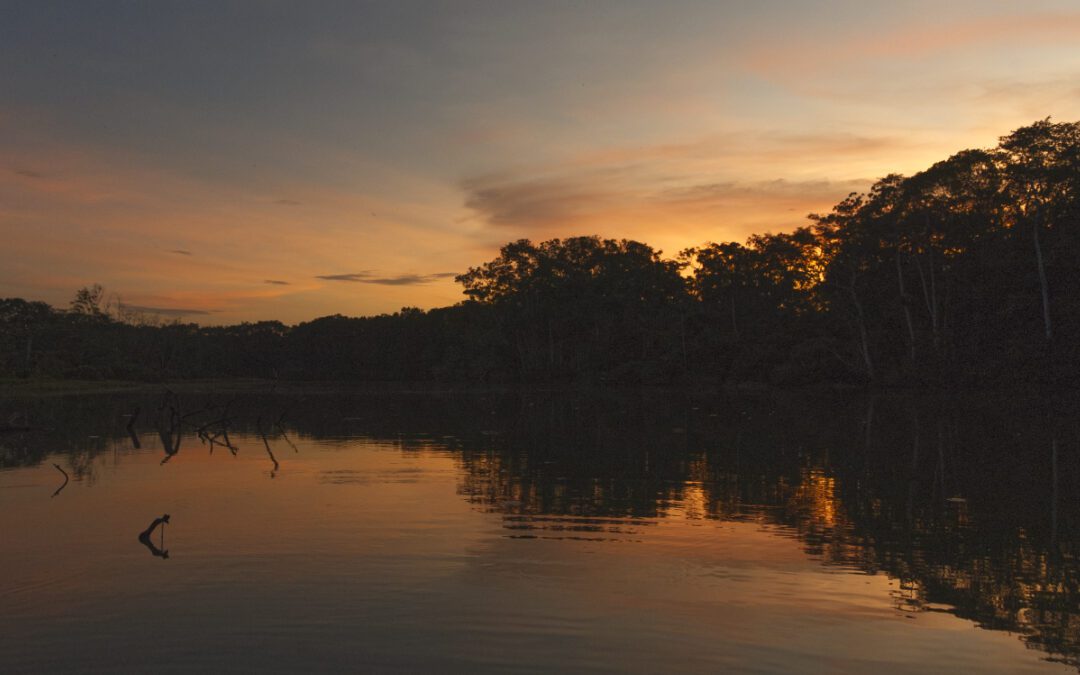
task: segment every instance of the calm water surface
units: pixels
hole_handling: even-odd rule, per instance
[[[0,420],[18,411],[38,430],[0,436],[0,672],[138,672],[350,670],[375,671],[859,672],[1075,672],[1080,662],[1080,614],[1076,551],[1080,474],[1075,407],[1062,401],[805,395],[729,397],[666,392],[443,394],[296,393],[111,395],[0,400]],[[166,512],[171,521],[140,542],[138,534]]]

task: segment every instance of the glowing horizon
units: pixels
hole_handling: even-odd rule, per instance
[[[889,172],[910,174],[967,147],[991,147],[1002,134],[1046,116],[1062,121],[1079,119],[1080,13],[1071,2],[1027,2],[895,3],[886,8],[845,1],[729,5],[689,2],[522,6],[494,3],[321,5],[318,11],[256,3],[213,7],[11,3],[0,10],[0,51],[9,67],[0,72],[0,232],[0,297],[17,296],[65,307],[77,288],[98,282],[127,304],[207,324],[276,319],[291,323],[334,313],[357,315],[450,305],[464,298],[451,276],[492,258],[505,241],[591,234],[641,240],[669,254],[709,241],[744,240],[750,233],[789,230]]]

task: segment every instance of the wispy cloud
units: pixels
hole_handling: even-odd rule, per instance
[[[666,186],[663,182],[613,183],[602,176],[587,173],[549,178],[502,179],[489,182],[476,181],[466,184],[466,204],[492,226],[539,229],[582,221],[593,221],[612,213],[623,219],[629,214],[651,215],[662,209],[670,213],[732,209],[755,209],[760,212],[817,208],[839,201],[850,192],[864,190],[871,184],[872,179],[826,180],[810,180],[724,181]]]
[[[129,304],[124,303],[119,306],[124,310],[149,314],[155,314],[165,316],[179,317],[189,315],[210,315],[212,312],[205,310],[186,308],[167,308],[146,306]]]
[[[618,190],[611,179],[605,180],[604,172],[585,171],[568,175],[512,176],[514,175],[480,177],[464,181],[462,187],[465,192],[465,206],[477,213],[492,226],[534,226],[575,219],[587,213],[609,209],[617,202],[631,197],[627,190]]]
[[[709,207],[718,207],[726,203],[745,202],[800,203],[825,199],[838,199],[850,193],[864,190],[872,183],[872,179],[856,179],[836,181],[824,180],[791,181],[782,179],[759,181],[749,183],[723,182],[695,185],[664,190],[657,197],[672,204],[693,204]]]
[[[185,256],[189,256],[193,255],[191,251],[182,249],[174,249],[169,252],[176,254]]]
[[[329,281],[361,282],[372,276],[371,271],[360,271],[362,272],[325,275],[317,275],[316,278]]]
[[[275,201],[276,204],[286,206],[296,206],[301,205],[301,202],[295,200],[282,198]]]
[[[389,286],[406,286],[426,284],[441,279],[453,277],[456,273],[444,272],[443,273],[423,274],[402,274],[396,276],[373,278],[362,281],[366,283]]]
[[[40,178],[44,178],[44,175],[38,172],[26,169],[13,169],[13,173],[28,178],[32,178],[36,179]]]
[[[873,167],[887,165],[887,159],[922,152],[920,141],[897,136],[826,131],[787,132],[761,129],[740,134],[721,133],[675,142],[591,150],[556,164],[521,168],[468,177],[459,183],[465,205],[483,222],[496,228],[519,229],[531,237],[574,228],[620,228],[644,230],[648,222],[693,229],[721,216],[728,225],[741,228],[751,223],[777,228],[795,225],[788,213],[805,209],[804,213],[829,207],[852,191],[865,189],[871,182]],[[783,222],[768,222],[780,213]],[[840,172],[838,179],[825,177]]]
[[[457,276],[452,272],[444,272],[425,274],[419,274],[409,273],[390,276],[376,276],[370,271],[356,273],[329,275],[320,275],[315,278],[332,281],[341,281],[390,286],[407,286],[427,284],[438,280]]]
[[[290,285],[290,282],[279,280],[268,279],[263,281],[265,284],[278,285]]]

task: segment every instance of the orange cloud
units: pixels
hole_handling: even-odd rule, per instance
[[[639,175],[638,180],[597,171],[541,177],[475,179],[465,184],[467,205],[487,222],[505,233],[503,239],[521,236],[536,238],[594,233],[610,237],[635,237],[672,253],[689,246],[716,239],[741,239],[757,231],[790,229],[804,223],[807,212],[826,210],[849,193],[869,188],[870,180],[723,182],[662,187]]]
[[[772,131],[743,134],[719,134],[683,142],[600,149],[582,153],[556,165],[521,168],[475,176],[461,182],[465,205],[501,239],[519,236],[534,238],[588,233],[637,238],[672,251],[713,239],[741,239],[756,231],[792,229],[804,223],[806,213],[826,210],[853,191],[865,190],[873,181],[865,172],[850,178],[828,179],[819,176],[888,165],[899,155],[917,156],[928,152],[920,143],[891,137],[833,133],[780,134]]]

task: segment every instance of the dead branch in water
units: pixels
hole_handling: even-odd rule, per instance
[[[297,446],[293,443],[286,433],[284,428],[279,419],[279,421],[276,425],[279,432],[281,436],[292,449],[298,454],[299,451]]]
[[[141,410],[139,406],[136,406],[133,412],[129,416],[126,426],[126,430],[132,442],[134,449],[138,450],[142,448],[137,434],[134,429],[135,424],[140,414]]]
[[[267,452],[274,465],[274,468],[271,472],[271,478],[275,477],[276,473],[279,468],[279,464],[272,451],[266,435],[263,430],[261,418],[260,416],[257,421],[257,425],[259,433],[264,443]]]
[[[220,435],[221,435],[224,444],[231,452],[235,457],[238,451],[238,447],[232,445],[228,435],[228,429],[224,427]]]
[[[53,465],[56,469],[62,473],[64,477],[64,481],[57,489],[53,494],[52,497],[56,496],[65,488],[69,481],[69,477],[66,471],[61,467],[59,465],[54,463]]]
[[[176,396],[166,389],[167,393],[163,400],[162,407],[158,410],[157,430],[166,455],[160,463],[163,465],[179,452],[182,433],[182,419],[173,402],[177,402]]]
[[[164,549],[164,525],[170,523],[170,518],[169,514],[164,514],[163,516],[152,521],[149,527],[138,535],[138,541],[147,547],[155,557],[160,557],[166,560],[169,556],[168,551]],[[161,544],[161,548],[155,546],[151,538],[153,533],[160,525],[162,527]]]
[[[231,417],[224,417],[205,424],[197,428],[197,435],[204,444],[208,444],[211,455],[215,445],[222,445],[229,449],[231,453],[235,456],[238,450],[229,440],[228,435],[228,425],[232,419]],[[211,433],[212,427],[221,427],[216,433]]]

